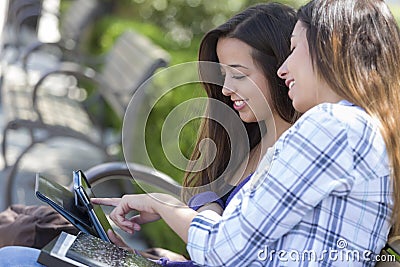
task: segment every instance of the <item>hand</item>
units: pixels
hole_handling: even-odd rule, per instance
[[[165,257],[173,261],[187,261],[187,259],[182,255],[166,249],[160,248],[149,248],[145,250],[141,251],[137,251],[131,248],[127,245],[123,239],[123,238],[113,231],[109,229],[107,232],[108,237],[109,237],[111,242],[119,247],[132,252],[136,254],[137,253],[147,258],[157,260],[163,257]]]
[[[125,242],[121,236],[120,236],[116,233],[110,229],[107,232],[107,234],[111,242],[119,247],[123,248],[127,250],[135,253],[135,250],[129,247]]]
[[[116,208],[110,213],[110,217],[115,223],[118,226],[123,230],[131,234],[135,231],[140,231],[140,224],[142,224],[155,221],[160,219],[160,217],[154,209],[154,206],[157,204],[155,199],[149,195],[145,194],[140,195],[125,195],[121,198],[95,198],[91,199],[94,204],[97,204],[110,206],[114,206]],[[126,218],[126,216],[129,212],[134,210],[139,211],[139,215],[134,216],[130,218]]]
[[[184,242],[187,242],[190,224],[194,218],[198,213],[187,206],[176,198],[167,194],[159,193],[150,193],[152,194],[130,195],[126,195],[121,198],[93,198],[92,201],[95,204],[113,206],[116,208],[110,213],[110,217],[122,230],[132,234],[136,231],[140,231],[142,224],[155,221],[163,218],[170,227],[182,238]],[[129,212],[138,210],[139,214],[130,218],[126,217]]]

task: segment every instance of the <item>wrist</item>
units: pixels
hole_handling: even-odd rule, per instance
[[[148,194],[151,200],[151,206],[154,212],[158,213],[162,212],[166,210],[166,207],[186,207],[186,205],[182,202],[174,197],[168,194],[160,193],[151,193],[149,194]]]

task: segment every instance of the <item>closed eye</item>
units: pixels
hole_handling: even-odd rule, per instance
[[[231,77],[234,79],[240,80],[245,78],[247,76],[243,75],[232,75]]]

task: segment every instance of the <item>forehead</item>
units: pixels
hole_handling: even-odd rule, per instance
[[[219,61],[227,65],[231,65],[241,63],[252,64],[253,59],[252,56],[252,48],[244,42],[238,39],[234,38],[220,38],[217,43],[216,51]]]
[[[298,21],[295,26],[291,37],[294,38],[298,38],[305,37],[306,29],[306,28],[301,21]]]

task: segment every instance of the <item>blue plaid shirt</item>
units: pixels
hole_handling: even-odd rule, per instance
[[[388,235],[393,202],[392,197],[392,187],[389,176],[389,163],[385,145],[379,130],[379,124],[360,108],[346,101],[342,101],[336,104],[320,104],[307,112],[277,141],[270,168],[263,168],[262,162],[251,179],[234,197],[221,216],[211,211],[203,211],[194,218],[190,226],[187,248],[192,259],[200,265],[213,266],[374,266]]]

